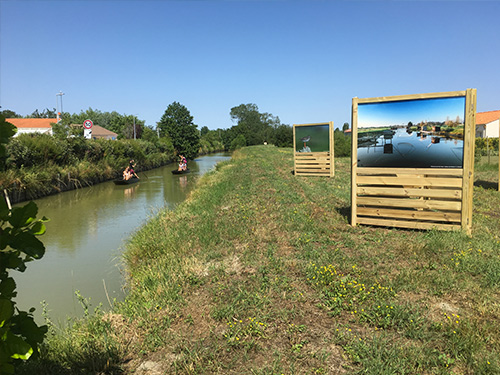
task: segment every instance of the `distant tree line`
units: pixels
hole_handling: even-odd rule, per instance
[[[76,124],[82,124],[87,119],[91,119],[93,123],[118,134],[118,139],[141,139],[154,143],[163,138],[173,145],[175,154],[181,154],[191,159],[200,154],[221,151],[231,151],[246,146],[258,145],[266,143],[281,147],[292,147],[293,139],[293,129],[290,125],[282,124],[278,116],[268,113],[261,113],[257,105],[252,103],[246,104],[241,104],[230,109],[229,115],[234,124],[231,128],[211,130],[205,125],[199,129],[188,109],[183,105],[177,102],[173,102],[168,106],[155,129],[145,125],[145,121],[134,115],[120,114],[116,111],[106,112],[90,108],[77,114],[72,114],[65,112],[61,114],[61,122],[53,127],[54,136],[62,139],[71,136],[83,137],[83,128],[70,126]],[[342,129],[335,129],[335,156],[350,156],[350,137],[343,132],[349,128],[349,123],[344,123]],[[46,109],[41,112],[37,110],[25,118],[55,118],[57,114],[55,109]],[[5,110],[0,113],[8,118],[23,117],[11,110]]]

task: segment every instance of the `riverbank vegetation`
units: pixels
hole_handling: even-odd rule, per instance
[[[40,359],[26,364],[18,373],[59,374],[164,374],[378,374],[495,374],[500,373],[500,239],[499,192],[476,181],[496,182],[488,170],[476,172],[472,237],[459,232],[422,231],[349,225],[350,163],[349,158],[336,158],[335,178],[298,177],[293,175],[293,152],[288,148],[259,146],[243,148],[200,180],[196,190],[173,211],[165,211],[154,217],[129,240],[124,258],[128,272],[126,301],[114,303],[112,312],[97,312],[83,299],[87,320],[74,320],[73,326],[63,332],[52,326]]]
[[[175,158],[174,149],[168,138],[159,139],[153,142],[142,140],[107,140],[103,139],[89,140],[80,137],[70,138],[57,138],[49,135],[39,134],[22,134],[8,142],[5,166],[0,172],[0,189],[6,189],[12,201],[17,202],[33,199],[58,192],[91,185],[118,177],[131,159],[135,160],[137,164],[137,171],[142,171],[168,164]]]

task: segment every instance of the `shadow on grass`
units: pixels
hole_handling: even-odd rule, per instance
[[[351,217],[351,207],[350,205],[348,206],[335,207],[335,211],[336,211],[343,217],[344,217],[347,222],[350,223]]]
[[[15,374],[20,375],[30,375],[34,374],[41,375],[79,375],[83,374],[94,375],[118,375],[123,374],[124,371],[118,363],[116,358],[111,358],[103,353],[97,356],[91,356],[80,360],[74,359],[64,365],[57,361],[41,358],[35,360],[31,360],[23,363],[19,362],[16,367]]]
[[[478,187],[482,187],[483,189],[490,190],[498,190],[498,183],[489,181],[482,180],[478,180],[474,182],[474,186]]]

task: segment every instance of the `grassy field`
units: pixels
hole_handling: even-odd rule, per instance
[[[483,167],[476,171],[477,185],[474,189],[473,232],[471,238],[460,232],[419,231],[349,225],[350,203],[350,159],[336,159],[335,178],[293,176],[293,150],[260,146],[243,149],[200,180],[198,187],[183,204],[154,218],[131,238],[124,258],[129,272],[129,293],[126,302],[116,304],[112,313],[89,312],[87,320],[75,322],[70,330],[55,333],[49,340],[40,361],[34,364],[38,373],[157,374],[500,374],[500,199],[494,167]],[[25,367],[26,374],[34,367]]]

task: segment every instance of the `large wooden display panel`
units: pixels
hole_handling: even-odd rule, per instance
[[[469,89],[464,91],[362,99],[352,98],[352,153],[351,224],[375,225],[419,229],[431,229],[450,230],[461,229],[471,233],[474,147],[476,102],[476,89]],[[358,103],[379,103],[423,99],[465,97],[463,148],[463,163],[461,168],[414,168],[358,167]]]
[[[294,162],[294,171],[295,175],[310,176],[321,176],[334,177],[334,137],[333,122],[328,122],[326,123],[300,124],[294,124],[293,127]],[[319,152],[311,150],[313,152],[301,152],[297,151],[296,143],[297,139],[297,129],[306,129],[302,127],[319,127],[321,126],[328,126],[328,134],[326,135],[328,142],[327,151],[321,151]]]

